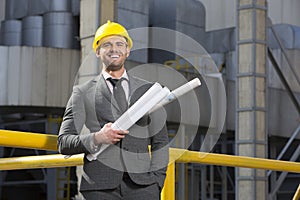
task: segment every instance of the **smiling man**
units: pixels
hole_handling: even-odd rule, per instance
[[[160,192],[164,184],[166,168],[168,163],[168,138],[165,123],[165,116],[160,114],[159,110],[153,114],[145,116],[128,130],[116,130],[111,127],[113,122],[117,119],[149,89],[154,84],[130,75],[125,68],[125,61],[130,54],[130,50],[133,43],[125,28],[120,24],[108,21],[107,23],[99,27],[96,32],[93,44],[93,48],[97,57],[102,61],[102,73],[94,79],[76,87],[74,87],[72,95],[67,105],[60,131],[58,139],[58,145],[60,153],[67,155],[71,155],[81,153],[85,153],[84,160],[83,173],[80,190],[86,200],[138,200],[142,199],[153,200],[160,199]],[[104,144],[110,146],[98,154],[99,151]],[[83,127],[87,128],[87,134],[81,134]],[[91,159],[91,155],[97,155],[97,158]],[[149,144],[151,148],[149,152]]]
[[[102,60],[104,67],[105,71],[109,72],[113,72],[121,70],[120,73],[124,73],[124,63],[129,54],[130,51],[126,40],[122,37],[118,36],[106,36],[108,37],[102,39],[100,47],[96,50],[96,55]]]

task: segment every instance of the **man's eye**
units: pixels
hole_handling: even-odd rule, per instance
[[[111,47],[111,44],[109,43],[105,43],[101,45],[103,46],[102,47],[106,48]]]
[[[118,41],[117,46],[121,47],[125,46],[125,44],[121,42],[119,42]]]

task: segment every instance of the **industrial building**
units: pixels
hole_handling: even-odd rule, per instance
[[[300,1],[289,0],[118,0],[0,0],[0,129],[57,135],[65,108],[73,87],[97,76],[101,71],[100,64],[92,49],[93,36],[99,26],[109,20],[118,22],[128,29],[134,44],[133,50],[126,64],[127,69],[147,80],[159,82],[173,89],[195,77],[199,77],[203,84],[189,96],[166,106],[167,122],[171,146],[197,151],[299,162],[300,148],[300,70],[298,58],[300,54]],[[292,199],[300,182],[300,174],[268,170],[208,165],[197,163],[176,163],[176,199],[181,200],[239,200],[281,200]],[[0,199],[6,200],[21,199],[39,200],[66,199],[80,199],[77,189],[78,180],[76,175],[81,169],[74,167],[33,169],[0,171]],[[0,158],[35,155],[45,155],[58,153],[53,151],[25,149],[0,146]]]

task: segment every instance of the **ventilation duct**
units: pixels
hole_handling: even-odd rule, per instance
[[[43,20],[42,16],[31,16],[23,18],[22,23],[22,44],[28,46],[42,46],[43,25]]]
[[[28,0],[28,15],[31,16],[37,15],[41,15],[47,12],[49,12],[49,9],[51,0]]]
[[[43,46],[49,47],[66,48],[72,48],[73,40],[73,18],[72,13],[68,12],[48,12],[50,13],[46,13],[43,17],[43,26],[44,24],[43,33]]]
[[[5,19],[18,19],[22,18],[26,16],[28,11],[28,0],[6,0],[5,9]]]
[[[60,11],[71,12],[72,10],[72,5],[70,0],[51,0],[50,5],[50,12],[56,11]]]
[[[10,46],[19,46],[21,45],[22,31],[22,22],[19,20],[6,20],[1,22],[1,41],[3,45]]]

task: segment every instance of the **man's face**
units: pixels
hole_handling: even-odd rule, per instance
[[[106,71],[116,71],[124,67],[125,60],[126,60],[130,53],[130,50],[127,43],[126,39],[120,36],[110,36],[103,38],[100,42],[100,44],[96,52],[96,56],[100,58],[104,65]]]

